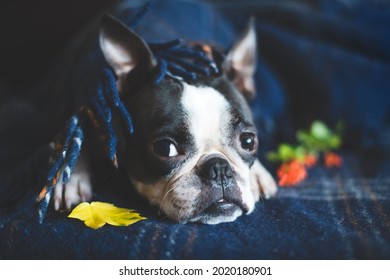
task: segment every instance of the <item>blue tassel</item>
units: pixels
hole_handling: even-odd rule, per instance
[[[211,73],[218,74],[219,70],[215,62],[210,59],[204,51],[194,48],[196,47],[180,46],[182,40],[176,40],[161,44],[148,44],[159,62],[158,71],[155,80],[156,84],[160,83],[164,77],[168,74],[168,71],[175,76],[179,76],[188,82],[195,81],[198,77],[197,75],[204,76],[210,76]]]
[[[190,63],[184,60],[173,56],[168,54],[168,55],[165,56],[166,59],[175,63],[178,65],[182,66],[182,67],[190,72],[192,72],[192,71],[204,76],[210,76],[210,70],[207,68],[203,66],[192,63]]]
[[[179,57],[189,58],[194,59],[198,59],[208,63],[210,63],[212,62],[207,56],[204,52],[190,48],[186,48],[182,47],[184,48],[176,48],[169,51],[171,54],[176,56]]]
[[[167,64],[166,60],[162,59],[159,61],[158,72],[155,79],[155,84],[159,84],[163,79],[167,73],[167,68],[168,64]]]
[[[116,78],[112,70],[108,69],[109,68],[104,68],[103,71],[103,79],[105,91],[105,96],[113,103],[115,107],[118,107],[120,102],[121,102],[116,84]]]
[[[39,219],[39,223],[42,224],[44,219],[46,215],[47,210],[49,205],[53,190],[53,187],[46,192],[46,193],[44,197],[40,203],[38,211]]]
[[[132,119],[127,109],[123,103],[124,102],[120,102],[119,105],[118,109],[120,114],[122,118],[122,122],[123,120],[125,123],[126,128],[130,136],[131,135],[134,133],[134,128]]]
[[[103,80],[105,84],[105,94],[107,97],[113,104],[117,109],[123,122],[124,122],[127,130],[130,135],[132,135],[134,131],[133,123],[132,119],[125,106],[121,100],[116,85],[116,79],[111,69],[105,68],[103,71],[104,78]]]
[[[107,103],[105,94],[106,90],[104,86],[102,84],[101,86],[99,85],[97,89],[97,92],[96,99],[98,103],[101,110],[101,115],[100,115],[102,119],[105,123],[110,122],[112,117],[111,110]]]
[[[71,138],[74,133],[76,129],[79,124],[79,120],[78,116],[72,116],[70,119],[68,126],[68,130],[67,137],[65,142],[64,147],[68,147],[69,144],[71,140]]]
[[[65,143],[64,143],[62,151],[59,155],[59,157],[57,160],[50,169],[48,173],[47,180],[49,182],[51,182],[58,171],[64,160],[65,160],[68,148],[74,133],[77,127],[78,123],[78,117],[76,116],[72,116],[69,122],[66,137]]]
[[[181,39],[177,39],[164,43],[148,43],[148,45],[152,52],[160,52],[169,50],[179,45],[184,41]]]
[[[93,106],[96,111],[99,118],[100,118],[104,125],[105,130],[107,134],[107,146],[109,157],[112,161],[116,161],[116,148],[117,140],[111,122],[111,112],[106,106],[106,111],[110,114],[107,116],[102,107],[103,106],[97,99],[93,99]],[[103,104],[107,105],[106,103]]]
[[[63,173],[63,178],[62,183],[65,184],[67,183],[73,171],[76,162],[80,154],[81,148],[82,142],[83,144],[84,137],[82,129],[79,126],[76,130],[72,140],[72,145],[69,152],[63,168],[62,167]]]
[[[81,146],[83,141],[83,133],[81,128],[78,123],[78,116],[73,116],[70,121],[66,140],[59,160],[53,165],[48,174],[46,185],[43,189],[40,195],[44,196],[39,200],[39,223],[42,223],[46,214],[48,206],[50,202],[55,185],[61,181],[61,183],[66,183],[69,179],[74,168],[76,162],[81,150]]]
[[[168,69],[171,73],[175,75],[183,78],[183,79],[188,81],[188,80],[192,81],[196,80],[197,77],[195,73],[191,72],[189,72],[184,68],[174,63],[170,62],[168,65]]]

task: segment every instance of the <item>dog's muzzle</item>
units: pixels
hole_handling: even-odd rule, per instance
[[[240,209],[244,213],[248,212],[248,207],[243,203],[241,191],[240,190],[235,179],[235,173],[230,164],[226,159],[218,155],[219,156],[210,156],[201,163],[197,169],[197,174],[201,180],[203,185],[202,192],[196,215],[199,214],[211,216],[227,216]]]

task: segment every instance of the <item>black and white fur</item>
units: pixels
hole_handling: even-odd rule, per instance
[[[157,205],[170,219],[181,222],[198,222],[210,224],[233,221],[241,215],[251,213],[260,197],[268,198],[276,194],[277,188],[272,177],[257,159],[257,133],[247,101],[254,95],[254,78],[256,56],[256,35],[252,21],[227,55],[223,64],[224,75],[203,79],[190,84],[177,77],[167,77],[156,86],[152,79],[156,65],[156,61],[147,45],[139,36],[111,17],[107,17],[103,20],[100,32],[100,46],[106,60],[114,70],[118,78],[117,85],[122,98],[134,120],[135,135],[126,141],[127,146],[124,165],[135,188],[153,204]],[[55,209],[66,208],[91,198],[92,188],[87,164],[80,158],[70,181],[66,186],[59,185],[55,187],[54,202]]]

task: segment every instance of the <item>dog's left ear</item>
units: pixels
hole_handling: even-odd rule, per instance
[[[247,100],[252,99],[255,95],[255,85],[253,76],[256,69],[257,47],[257,43],[255,25],[255,19],[252,17],[244,31],[228,53],[223,65],[224,70],[228,77],[242,93],[243,93]]]

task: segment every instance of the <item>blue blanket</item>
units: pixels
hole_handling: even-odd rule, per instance
[[[307,127],[313,119],[320,119],[331,125],[342,119],[345,125],[343,153],[344,165],[339,169],[325,169],[320,165],[310,170],[308,179],[295,188],[282,188],[274,199],[259,202],[253,213],[234,222],[219,225],[177,224],[162,216],[132,189],[124,175],[101,165],[94,200],[112,202],[119,206],[136,209],[149,218],[129,227],[106,226],[98,230],[92,230],[79,221],[66,218],[66,213],[49,212],[44,224],[39,225],[33,200],[40,188],[47,166],[47,144],[60,127],[51,127],[42,102],[43,91],[33,98],[21,99],[0,91],[0,206],[0,259],[390,259],[390,80],[390,5],[383,2],[369,5],[355,1],[273,1],[229,0],[200,3],[193,1],[160,1],[145,19],[146,23],[136,27],[151,42],[149,25],[156,21],[181,27],[171,35],[165,24],[163,41],[173,36],[212,41],[227,49],[251,15],[255,15],[259,42],[259,62],[256,76],[258,95],[251,105],[260,134],[261,152],[259,156],[275,175],[275,167],[264,159],[266,151],[273,149],[282,141],[293,141],[296,129]],[[77,97],[90,85],[75,79],[66,90]],[[95,56],[85,56],[75,76],[88,73],[93,81],[93,73],[83,70]],[[59,123],[67,117],[72,108],[65,103],[58,106]],[[83,98],[73,98],[72,103],[83,102]],[[133,0],[135,12],[140,7]]]

